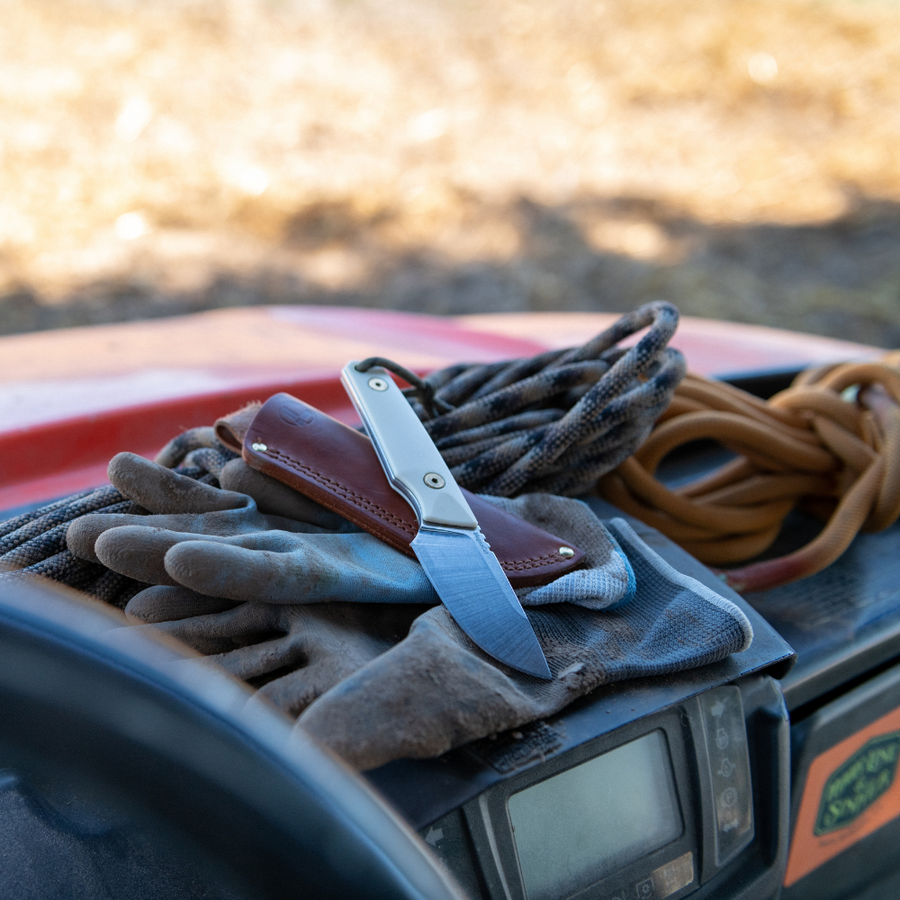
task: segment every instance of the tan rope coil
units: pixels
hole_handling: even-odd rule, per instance
[[[804,371],[786,390],[765,401],[732,386],[689,373],[639,451],[598,482],[600,495],[661,531],[705,563],[721,567],[750,559],[772,545],[788,513],[798,505],[827,519],[824,528],[809,544],[790,554],[723,572],[726,581],[738,590],[753,591],[784,584],[818,572],[840,556],[860,530],[878,531],[894,523],[900,514],[900,350],[872,362],[850,363]],[[713,439],[737,455],[721,468],[673,490],[654,476],[661,461],[676,448],[699,439]]]

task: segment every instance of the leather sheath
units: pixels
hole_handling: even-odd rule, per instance
[[[243,436],[242,456],[249,466],[277,479],[337,513],[398,550],[414,558],[411,545],[419,526],[413,507],[390,484],[368,436],[349,427],[309,405],[285,393],[275,394],[259,409]],[[546,584],[580,565],[584,551],[462,489],[486,539],[514,588]],[[572,548],[574,556],[560,555],[560,548]]]

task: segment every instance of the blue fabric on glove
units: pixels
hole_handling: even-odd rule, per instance
[[[638,584],[637,601],[622,612],[623,618],[644,635],[639,645],[641,658],[653,664],[650,672],[642,661],[640,675],[661,674],[683,668],[683,661],[694,667],[717,661],[729,653],[741,652],[749,648],[753,635],[752,625],[738,606],[695,579],[676,570],[643,541],[625,519],[615,518],[607,523],[609,530],[616,536],[628,555]],[[637,677],[623,669],[622,677]]]

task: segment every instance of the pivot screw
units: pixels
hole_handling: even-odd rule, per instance
[[[372,389],[381,392],[388,390],[388,384],[385,379],[378,377],[374,377],[368,380],[368,386]]]
[[[431,472],[425,475],[423,479],[424,483],[429,487],[436,490],[444,487],[446,483],[444,478],[440,474]]]
[[[558,551],[560,556],[567,558],[571,558],[575,556],[575,552],[572,548],[565,546],[561,546]]]

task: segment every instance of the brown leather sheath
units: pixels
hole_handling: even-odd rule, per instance
[[[410,545],[418,530],[416,515],[407,500],[391,487],[369,438],[288,394],[280,393],[270,398],[257,413],[244,434],[242,456],[249,466],[277,479],[332,510],[407,555],[414,556]],[[462,489],[484,535],[514,588],[546,584],[578,566],[583,558],[583,551]],[[560,555],[560,547],[575,551],[572,557]]]

